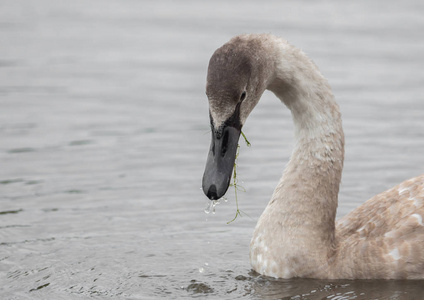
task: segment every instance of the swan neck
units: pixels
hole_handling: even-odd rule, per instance
[[[315,238],[329,246],[334,242],[334,226],[337,207],[339,187],[343,165],[344,155],[344,137],[339,109],[327,80],[322,76],[314,63],[310,60],[299,50],[287,44],[281,43],[275,64],[274,77],[268,87],[291,111],[295,129],[295,145],[291,158],[275,191],[270,204],[278,205],[286,228],[297,228],[309,227],[309,231],[315,233]],[[308,218],[307,222],[300,222],[297,220]]]
[[[321,74],[314,63],[302,52],[280,39],[276,39],[273,44],[272,53],[267,54],[274,59],[272,74],[268,79],[266,88],[274,93],[291,111],[295,130],[295,145],[289,162],[265,210],[259,219],[252,239],[250,255],[253,268],[257,271],[270,275],[275,274],[279,277],[289,278],[301,275],[315,277],[321,275],[312,272],[326,272],[329,268],[329,258],[334,255],[337,244],[335,233],[335,220],[344,155],[344,137],[339,109],[335,101],[330,87],[327,81]],[[267,264],[262,262],[264,253],[270,261],[274,261],[281,266],[277,273]],[[303,266],[322,266],[317,270],[306,270]]]

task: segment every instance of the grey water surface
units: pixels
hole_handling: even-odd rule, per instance
[[[267,203],[289,157],[293,140],[290,112],[268,91],[242,129],[252,144],[250,148],[242,145],[238,162],[238,177],[247,191],[238,195],[239,206],[247,215],[227,225],[236,212],[233,188],[226,193],[228,201],[217,206],[215,215],[203,213],[208,200],[199,188],[210,140],[207,99],[204,93],[207,63],[214,50],[236,34],[266,32],[281,36],[307,53],[330,81],[342,112],[346,137],[346,158],[340,194],[339,218],[372,196],[424,171],[424,2],[420,0],[394,1],[165,1],[108,0],[76,1],[34,0],[0,1],[0,299],[177,299],[193,298],[228,299],[424,299],[424,282],[420,281],[272,279],[251,272],[248,256],[249,241],[257,219]]]

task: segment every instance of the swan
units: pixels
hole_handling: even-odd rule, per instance
[[[269,203],[258,220],[250,245],[250,262],[253,270],[263,275],[279,278],[291,278],[296,277],[330,279],[424,279],[424,175],[407,180],[395,187],[373,197],[339,220],[335,221],[344,157],[344,136],[340,112],[329,85],[314,63],[301,51],[283,39],[269,34],[247,34],[234,37],[213,53],[208,65],[206,92],[208,99],[212,138],[202,182],[203,191],[209,199],[216,200],[224,195],[229,186],[242,126],[266,89],[271,91],[291,110],[295,131],[295,145],[289,161]]]

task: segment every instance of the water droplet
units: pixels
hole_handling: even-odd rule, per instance
[[[205,211],[206,214],[210,214],[212,211],[212,214],[215,214],[215,206],[219,204],[220,204],[220,200],[207,200],[208,202],[206,207],[204,211]]]
[[[209,214],[213,208],[213,206],[212,201],[208,201],[207,205],[204,211],[206,214]]]
[[[200,267],[199,270],[200,273],[204,273],[204,268],[202,267]]]

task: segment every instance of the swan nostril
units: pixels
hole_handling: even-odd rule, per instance
[[[229,132],[227,131],[225,131],[223,138],[221,152],[221,156],[224,156],[227,151],[229,139]]]
[[[217,200],[218,198],[217,192],[216,185],[211,185],[208,191],[207,196],[210,200]]]
[[[215,155],[215,139],[212,139],[211,148],[211,150],[213,154],[214,157]]]

